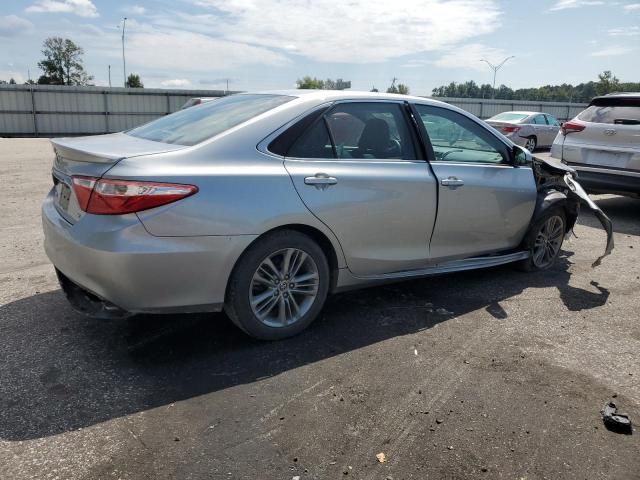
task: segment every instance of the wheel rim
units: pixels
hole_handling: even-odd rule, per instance
[[[546,268],[552,264],[560,249],[564,233],[564,223],[561,217],[557,216],[552,216],[541,227],[536,237],[532,254],[534,265],[539,268]]]
[[[536,143],[535,139],[531,138],[529,138],[526,143],[526,147],[529,151],[533,152],[534,148],[535,150]]]
[[[296,322],[308,312],[317,297],[319,285],[318,267],[312,257],[302,250],[294,248],[286,248],[271,254],[262,261],[252,277],[249,294],[250,305],[257,319],[267,326],[279,328],[288,326]]]

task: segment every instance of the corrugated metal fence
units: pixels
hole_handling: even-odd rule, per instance
[[[586,108],[588,104],[576,103],[550,102],[503,100],[481,99],[457,98],[434,98],[437,100],[443,101],[456,106],[482,119],[486,119],[505,111],[530,111],[543,112],[552,115],[562,122],[573,118]]]
[[[0,136],[41,136],[46,137],[72,135],[86,135],[107,133],[125,130],[178,110],[190,97],[215,97],[224,96],[226,92],[219,90],[179,90],[94,87],[82,87],[31,85],[0,85]],[[482,99],[438,98],[441,100],[457,106],[481,118],[485,119],[504,111],[517,110],[541,111],[553,115],[562,121],[572,118],[585,108],[585,104],[546,102],[513,101]]]
[[[0,136],[38,136],[49,137],[53,136],[101,134],[122,131],[144,123],[177,110],[191,97],[218,97],[226,94],[222,90],[178,90],[93,87],[49,86],[39,85],[0,85]]]

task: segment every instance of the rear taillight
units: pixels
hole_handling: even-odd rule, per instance
[[[511,134],[509,133],[514,133],[518,132],[521,128],[522,127],[512,126],[504,126],[506,127],[501,127],[501,132],[504,133]]]
[[[561,129],[562,132],[565,136],[570,133],[575,133],[583,131],[586,127],[584,125],[569,121],[562,124]]]
[[[195,194],[198,190],[197,186],[180,184],[139,181],[104,179],[100,179],[92,177],[74,176],[73,181],[74,191],[81,209],[90,214],[112,215],[132,213],[168,204]]]

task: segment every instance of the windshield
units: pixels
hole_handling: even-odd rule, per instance
[[[505,112],[497,115],[489,119],[490,120],[502,121],[513,122],[519,122],[523,120],[528,117],[528,115],[519,113],[509,112]]]
[[[221,133],[254,117],[294,99],[294,97],[280,95],[258,94],[242,94],[230,96],[179,111],[126,132],[129,135],[136,137],[159,142],[189,146],[194,145]]]

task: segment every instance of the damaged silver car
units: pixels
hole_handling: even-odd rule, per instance
[[[43,205],[45,248],[58,273],[63,290],[76,309],[97,317],[119,317],[138,313],[207,312],[225,310],[236,325],[250,335],[262,339],[281,339],[301,332],[318,316],[329,293],[370,285],[516,262],[524,270],[543,270],[552,266],[578,217],[580,202],[595,212],[609,235],[605,255],[613,248],[611,222],[585,194],[570,166],[538,159],[480,120],[453,106],[428,99],[390,94],[298,90],[233,95],[186,109],[125,132],[95,137],[54,139],[53,186]]]

